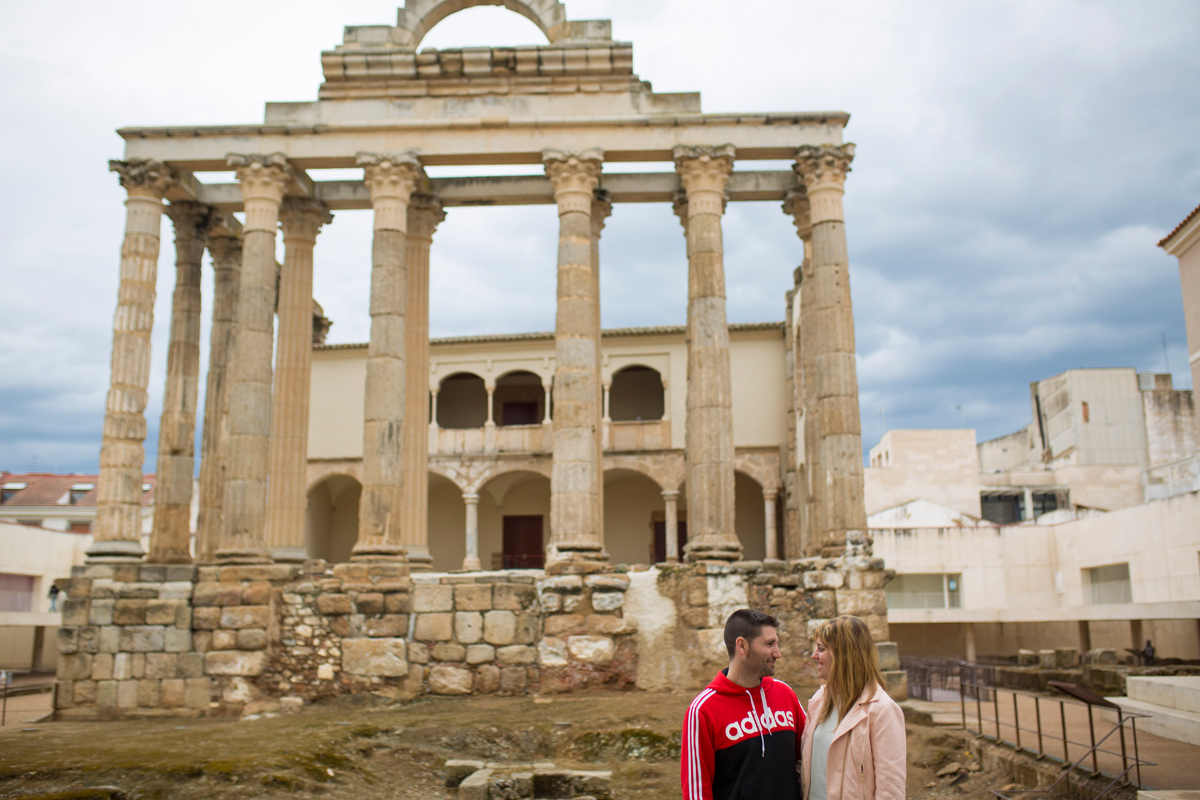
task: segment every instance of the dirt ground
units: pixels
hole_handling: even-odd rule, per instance
[[[621,800],[662,800],[680,797],[678,770],[680,727],[691,693],[599,692],[539,698],[429,698],[401,704],[361,695],[313,705],[300,714],[239,721],[214,719],[30,724],[0,732],[0,798],[7,800],[80,800],[125,798],[185,800],[241,798],[292,798],[310,795],[337,800],[452,798],[441,778],[446,759],[467,758],[497,761],[551,761],[564,768],[614,770],[613,795]],[[909,725],[909,798],[986,798],[1007,783],[1007,776],[973,771],[962,732]],[[954,761],[965,768],[955,776],[937,777],[936,771]]]

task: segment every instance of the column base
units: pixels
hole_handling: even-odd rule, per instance
[[[103,540],[94,542],[86,553],[85,564],[138,563],[143,563],[144,552],[139,541],[123,540]]]
[[[156,550],[152,549],[145,559],[145,563],[150,564],[173,565],[184,564],[189,565],[193,563],[193,559],[190,552],[184,550],[168,549]]]
[[[685,553],[684,560],[688,563],[697,563],[712,562],[727,563],[742,560],[742,546],[740,542],[734,541],[702,541],[690,542],[683,548]]]
[[[268,565],[273,563],[270,555],[264,552],[246,549],[230,549],[226,550],[218,550],[215,555],[215,560],[218,565]]]
[[[306,548],[297,546],[282,546],[271,549],[271,558],[276,563],[303,563],[309,560]]]
[[[609,557],[600,544],[586,544],[563,543],[547,547],[545,572],[549,575],[576,574],[590,574],[604,571],[609,568]]]
[[[352,551],[350,559],[351,563],[406,563],[405,549],[399,545],[383,542],[366,542],[355,546]]]
[[[428,572],[433,570],[433,560],[427,548],[416,546],[410,546],[405,548],[405,555],[411,572]]]
[[[462,570],[470,572],[473,571],[482,571],[482,566],[481,561],[477,558],[465,558],[462,565]]]

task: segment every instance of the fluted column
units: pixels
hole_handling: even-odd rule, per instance
[[[374,210],[374,226],[370,307],[371,331],[366,370],[364,413],[363,483],[360,506],[358,539],[351,559],[358,561],[404,561],[401,528],[404,469],[403,453],[406,400],[406,325],[408,282],[407,265],[407,225],[409,200],[422,177],[421,165],[413,154],[358,154],[358,164],[363,167]]]
[[[266,544],[274,560],[297,562],[307,558],[305,542],[307,439],[308,433],[313,335],[313,255],[316,238],[322,226],[332,221],[332,216],[322,202],[304,198],[284,198],[280,218],[285,248],[285,257],[280,276],[277,308],[278,328],[271,413],[271,429],[268,468],[270,477],[265,534]]]
[[[173,296],[167,359],[167,373],[158,441],[155,504],[148,562],[164,564],[191,564],[190,533],[190,516],[193,487],[195,426],[198,395],[200,352],[201,279],[202,259],[214,213],[210,206],[192,202],[174,202],[165,210],[173,222],[176,251],[176,284]]]
[[[274,314],[276,302],[276,275],[275,240],[282,200],[293,174],[283,155],[229,155],[229,165],[236,168],[245,210],[243,260],[237,311],[237,326],[229,377],[228,441],[223,508],[223,533],[215,558],[220,563],[266,563],[271,561],[265,538],[274,339]]]
[[[795,467],[792,490],[785,511],[785,542],[790,558],[812,555],[812,532],[815,518],[819,515],[819,499],[811,482],[820,474],[819,436],[815,430],[816,415],[807,412],[816,406],[816,391],[814,357],[815,284],[812,279],[812,225],[809,200],[805,188],[801,186],[787,192],[783,206],[785,213],[792,217],[804,251],[803,263],[793,272],[794,284],[791,300],[789,333],[787,343],[792,348],[791,369],[792,386],[789,399],[795,410],[789,423],[790,468]]]
[[[201,458],[199,484],[199,510],[197,527],[196,560],[203,564],[212,563],[222,535],[225,470],[228,446],[229,365],[235,340],[243,244],[241,238],[212,236],[207,240],[214,273],[214,293],[204,416],[201,444]]]
[[[599,337],[599,302],[593,256],[592,207],[604,156],[601,151],[566,152],[547,150],[543,154],[546,171],[552,182],[560,220],[558,255],[553,437],[553,460],[551,480],[551,534],[546,556],[548,572],[582,572],[600,569],[607,556],[603,549],[600,434]]]
[[[779,490],[772,488],[766,488],[763,493],[764,497],[764,515],[765,559],[772,561],[779,560],[777,541],[776,512],[776,501]]]
[[[738,560],[742,549],[734,528],[734,459],[729,342],[727,322],[721,219],[724,209],[726,183],[732,170],[735,152],[732,145],[720,147],[675,147],[675,164],[686,196],[685,229],[689,267],[689,287],[687,333],[688,352],[687,421],[685,434],[689,541],[685,549],[689,561]]]
[[[462,567],[463,571],[479,571],[481,567],[478,550],[478,510],[479,494],[472,492],[468,492],[463,495],[465,506],[465,546],[466,552]]]
[[[110,387],[106,402],[97,491],[97,512],[92,544],[87,553],[88,563],[140,560],[144,552],[141,548],[144,445],[146,430],[145,412],[150,367],[151,345],[163,198],[174,181],[172,171],[159,161],[136,159],[125,162],[109,161],[110,170],[117,172],[126,192],[126,228],[121,250],[119,291],[113,329]]]
[[[844,550],[849,532],[866,532],[866,517],[864,501],[861,437],[855,357],[855,342],[843,208],[844,181],[854,155],[854,144],[801,147],[797,153],[795,170],[805,184],[811,208],[812,240],[812,299],[806,301],[813,312],[802,323],[811,327],[812,373],[806,373],[806,382],[815,385],[805,393],[816,402],[806,406],[806,417],[813,417],[812,423],[806,426],[806,447],[817,449],[816,470],[810,470],[810,482],[817,498],[815,517],[810,521],[811,549],[814,553],[840,555]]]
[[[428,537],[428,471],[430,394],[429,379],[429,264],[432,239],[437,227],[446,218],[440,200],[430,195],[413,195],[408,206],[407,238],[408,289],[406,326],[409,344],[406,365],[406,390],[403,494],[400,536],[411,570],[426,571],[432,568]]]
[[[595,341],[598,402],[602,419],[596,430],[596,442],[598,465],[596,472],[596,512],[600,543],[604,545],[603,454],[610,443],[611,422],[608,418],[608,387],[600,383],[602,357],[602,335],[600,293],[600,239],[607,219],[612,213],[611,194],[606,190],[597,188],[593,192],[591,208],[591,248],[593,287],[596,309],[593,328]]]
[[[678,514],[677,507],[679,492],[674,490],[662,491],[665,508],[665,551],[666,563],[673,564],[679,563],[678,520]]]

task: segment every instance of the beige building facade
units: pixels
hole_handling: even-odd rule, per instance
[[[1198,206],[1166,236],[1158,244],[1168,254],[1178,259],[1188,346],[1189,361],[1194,389],[1200,385],[1200,206]]]

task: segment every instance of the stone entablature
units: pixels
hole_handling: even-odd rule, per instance
[[[365,691],[391,697],[569,692],[594,687],[647,689],[702,686],[727,660],[721,636],[725,619],[737,607],[758,607],[780,616],[784,637],[780,678],[810,683],[809,653],[813,628],[838,612],[860,615],[881,644],[888,637],[883,561],[863,554],[838,558],[810,558],[791,562],[669,565],[623,573],[549,575],[540,570],[408,575],[405,565],[378,563],[225,566],[221,567],[101,565],[74,568],[75,577],[58,583],[67,594],[60,633],[57,710],[63,718],[90,719],[129,716],[187,716],[239,714],[251,703],[288,699],[291,704]],[[894,645],[880,644],[886,670],[896,670]]]

